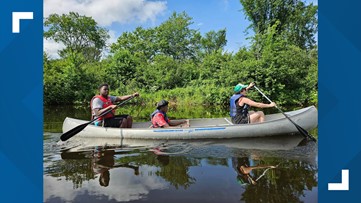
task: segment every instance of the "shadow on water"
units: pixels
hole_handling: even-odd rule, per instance
[[[317,144],[312,142],[304,142],[301,136],[283,136],[272,138],[258,138],[219,140],[164,141],[148,140],[96,140],[72,139],[64,146],[59,146],[53,143],[58,139],[59,133],[49,133],[44,141],[44,202],[189,202],[313,202],[317,202]]]

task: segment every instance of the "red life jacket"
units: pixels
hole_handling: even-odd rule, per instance
[[[92,118],[92,120],[94,116],[93,114],[92,103],[95,98],[99,98],[103,103],[102,109],[107,108],[109,106],[113,104],[109,96],[108,97],[107,99],[105,98],[101,95],[97,95],[92,98],[90,103]],[[107,114],[104,116],[98,118],[99,121],[104,120],[102,119],[114,117],[115,113],[115,110],[112,110],[112,112]]]
[[[152,126],[150,127],[155,128],[161,127],[159,125],[158,127],[157,121],[156,121],[152,118],[158,114],[162,114],[164,118],[164,119],[168,125],[170,121],[166,114],[167,113],[161,112],[163,111],[159,111],[158,109],[151,114],[151,118]]]

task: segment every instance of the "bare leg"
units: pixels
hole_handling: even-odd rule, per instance
[[[124,117],[120,125],[120,128],[127,128],[127,119],[125,118]]]
[[[259,120],[260,122],[264,122],[265,120],[265,115],[263,111],[259,111],[256,113],[259,113],[261,115]]]
[[[258,111],[256,112],[255,112],[251,114],[250,115],[250,123],[253,123],[264,122],[265,118],[265,116],[263,112],[262,111]]]
[[[132,126],[133,120],[131,116],[128,116],[127,119],[127,128],[132,128]]]

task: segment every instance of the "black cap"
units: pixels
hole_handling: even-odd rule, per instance
[[[162,100],[158,102],[157,107],[158,111],[161,107],[166,106],[167,106],[169,102],[165,100]]]
[[[104,86],[110,87],[109,86],[107,83],[102,83],[104,84],[100,84],[98,87],[98,89],[100,89]]]

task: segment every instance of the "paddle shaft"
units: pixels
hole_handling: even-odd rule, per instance
[[[131,97],[118,104],[117,104],[115,108],[111,108],[103,112],[98,116],[92,120],[86,123],[80,125],[68,131],[61,135],[60,139],[63,141],[65,141],[69,139],[81,131],[88,125],[92,123],[97,120],[98,120],[98,118],[106,115],[112,111],[113,110],[124,104],[130,100],[134,98],[134,96],[131,96]]]
[[[275,106],[291,123],[295,125],[295,126],[302,135],[306,138],[308,138],[312,140],[312,141],[316,141],[317,140],[304,129],[298,125],[292,120],[288,117],[288,115],[284,113],[281,109],[276,106]],[[261,90],[254,85],[253,87],[264,97],[270,102],[272,102]]]

